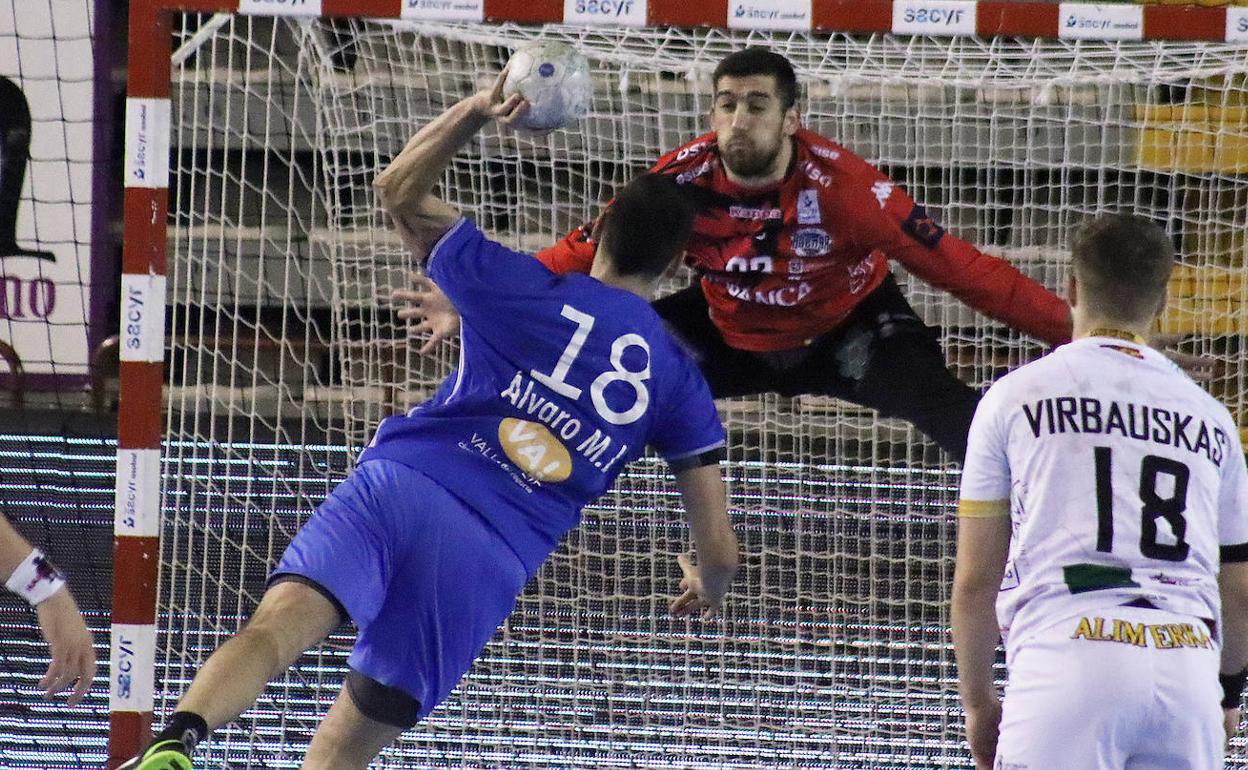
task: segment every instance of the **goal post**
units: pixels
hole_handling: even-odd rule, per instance
[[[133,755],[212,650],[233,634],[258,603],[266,575],[301,522],[347,471],[381,417],[423,402],[456,362],[453,344],[421,357],[383,295],[406,282],[414,264],[380,214],[370,182],[418,126],[491,80],[513,48],[535,39],[565,40],[587,55],[596,82],[590,115],[575,127],[536,138],[486,129],[452,162],[440,194],[510,246],[535,251],[589,218],[620,184],[705,128],[711,69],[726,52],[754,43],[785,53],[799,71],[803,122],[881,167],[953,232],[1060,292],[1072,228],[1090,214],[1129,209],[1164,223],[1181,253],[1162,330],[1185,335],[1185,350],[1217,357],[1224,367],[1210,387],[1241,419],[1245,409],[1245,234],[1248,230],[1248,8],[902,0],[730,0],[132,0],[130,8],[114,593],[110,678],[110,767]],[[389,751],[387,766],[548,767],[966,767],[945,606],[952,570],[957,468],[911,426],[829,398],[764,395],[720,404],[732,441],[724,471],[746,558],[741,582],[721,620],[705,626],[664,616],[686,537],[672,484],[653,457],[635,464],[549,561],[451,701]],[[294,768],[339,685],[351,634],[343,629],[268,687],[255,711],[217,733],[206,750],[217,764]],[[958,376],[977,387],[1041,352],[1039,346],[904,274],[909,298],[939,335]]]

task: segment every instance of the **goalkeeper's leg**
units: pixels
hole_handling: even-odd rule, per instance
[[[205,738],[210,731],[235,718],[254,703],[269,680],[285,671],[305,649],[320,641],[343,621],[339,608],[317,589],[302,582],[287,581],[274,584],[265,594],[255,613],[239,633],[214,652],[196,676],[165,727],[141,756],[123,765],[120,770],[189,770],[192,766],[189,756],[194,746]]]

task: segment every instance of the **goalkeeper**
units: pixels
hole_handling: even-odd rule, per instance
[[[461,101],[419,131],[375,183],[405,242],[456,305],[465,322],[462,365],[430,401],[406,415],[386,418],[351,474],[312,515],[285,552],[253,617],[239,633],[211,656],[145,754],[124,766],[146,770],[191,768],[190,752],[209,732],[249,708],[267,683],[347,618],[360,627],[345,686],[315,734],[302,767],[329,770],[365,768],[376,754],[445,699],[513,607],[525,584],[580,516],[582,506],[605,492],[623,467],[649,444],[668,460],[681,490],[698,558],[681,557],[681,593],[669,606],[674,615],[716,612],[737,567],[737,548],[718,465],[726,438],[705,382],[646,302],[662,274],[681,252],[693,214],[670,178],[644,174],[624,188],[598,231],[599,254],[590,275],[556,276],[530,257],[495,243],[430,192],[459,148],[492,119],[512,124],[527,106],[517,95],[502,101],[502,75],[490,89]]]
[[[652,170],[675,178],[698,211],[686,259],[699,275],[699,283],[655,302],[654,308],[695,357],[716,398],[769,392],[831,395],[909,421],[955,457],[964,457],[967,431],[980,394],[949,373],[942,349],[901,292],[888,266],[891,259],[979,311],[1047,343],[1060,344],[1070,339],[1071,323],[1068,304],[1005,261],[983,253],[947,232],[898,186],[846,148],[799,126],[796,75],[787,58],[762,48],[748,48],[725,56],[714,71],[710,132],[661,157]],[[559,273],[589,271],[594,261],[594,224],[586,224],[536,257]],[[406,317],[425,317],[416,329],[434,332],[426,349],[456,328],[453,313],[426,279],[417,279],[427,291]]]

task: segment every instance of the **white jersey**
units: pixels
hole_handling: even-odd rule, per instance
[[[1012,529],[1009,559],[997,603],[998,620],[1008,648],[1061,619],[1144,599],[1163,611],[1220,621],[1220,599],[1216,578],[1221,558],[1248,560],[1248,482],[1238,430],[1228,411],[1160,353],[1140,343],[1106,336],[1079,339],[1003,377],[984,395],[972,423],[961,486],[962,515],[992,515],[995,501],[1008,500]]]

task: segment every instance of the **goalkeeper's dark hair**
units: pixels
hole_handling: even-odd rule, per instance
[[[1075,276],[1079,283],[1081,301],[1087,303],[1097,317],[1127,323],[1149,322],[1160,311],[1170,275],[1174,266],[1175,249],[1171,240],[1160,226],[1146,219],[1130,214],[1112,214],[1090,219],[1078,228],[1072,242],[1072,264]]]
[[[694,208],[682,189],[670,175],[645,173],[632,180],[619,191],[605,214],[599,239],[610,255],[615,272],[621,276],[640,275],[651,277],[662,275],[675,259],[683,253],[693,229]]]
[[[737,51],[724,57],[717,65],[712,76],[713,89],[718,90],[719,81],[724,77],[745,77],[763,75],[774,77],[777,94],[784,110],[793,107],[796,101],[798,88],[796,75],[793,67],[787,58],[766,48],[754,46]]]

